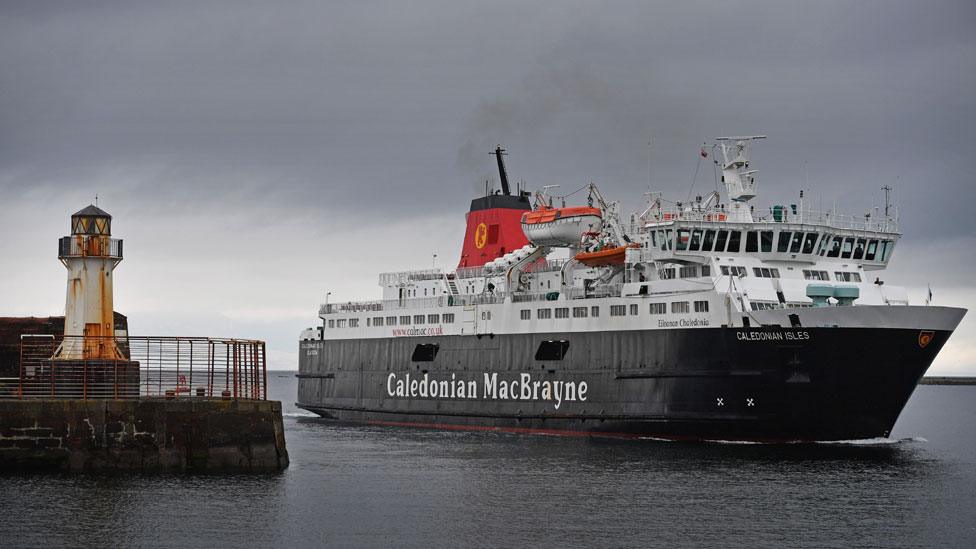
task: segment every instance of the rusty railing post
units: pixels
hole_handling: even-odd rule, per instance
[[[260,341],[261,357],[261,366],[263,377],[263,400],[267,400],[268,383],[267,376],[266,353],[265,343]]]

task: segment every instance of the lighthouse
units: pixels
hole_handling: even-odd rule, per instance
[[[114,360],[122,358],[114,339],[113,290],[113,271],[122,259],[122,240],[111,238],[111,215],[94,205],[90,205],[71,216],[71,234],[59,240],[59,259],[67,269],[67,283],[64,332],[65,339],[53,358],[64,360]]]

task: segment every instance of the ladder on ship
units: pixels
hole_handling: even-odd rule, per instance
[[[451,295],[458,295],[459,293],[457,286],[454,279],[445,276],[446,283]]]

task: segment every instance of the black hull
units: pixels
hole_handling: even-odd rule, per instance
[[[886,328],[700,328],[617,332],[425,337],[301,342],[298,406],[325,417],[348,421],[458,429],[644,437],[690,440],[748,440],[771,441],[863,439],[888,436],[909,396],[952,332]],[[499,381],[509,382],[529,373],[533,382],[585,382],[586,393],[556,405],[553,399],[499,398],[485,392],[485,373],[496,374]],[[476,394],[461,398],[399,395],[392,389],[410,373],[410,381],[451,379],[477,388]],[[541,341],[566,340],[570,346],[563,360],[534,360]],[[412,362],[417,344],[439,344],[434,361]]]

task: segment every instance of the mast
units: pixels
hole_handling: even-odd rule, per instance
[[[496,156],[500,177],[503,195],[511,195],[510,188],[503,159],[507,152],[498,145],[493,153],[489,153]]]
[[[722,155],[722,180],[725,185],[728,197],[731,202],[732,221],[749,222],[753,221],[748,201],[758,196],[756,176],[758,170],[749,170],[749,150],[752,141],[766,138],[765,134],[756,136],[743,136],[717,137]]]

